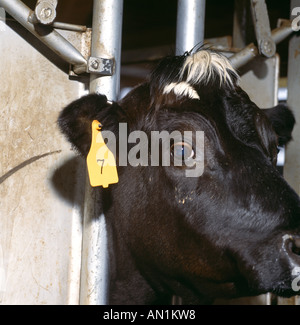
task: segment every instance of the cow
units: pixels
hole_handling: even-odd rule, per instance
[[[269,109],[259,109],[239,85],[239,76],[225,56],[211,50],[202,48],[194,52],[188,52],[183,55],[165,57],[156,66],[146,81],[132,89],[122,100],[111,102],[103,94],[91,94],[74,101],[62,110],[58,119],[59,127],[68,140],[83,157],[87,157],[91,145],[92,121],[99,121],[103,131],[113,132],[118,144],[125,139],[119,131],[120,125],[126,124],[128,133],[140,131],[150,136],[153,132],[172,131],[177,130],[194,132],[201,131],[204,136],[202,149],[197,151],[194,141],[178,141],[170,139],[170,165],[163,165],[161,159],[154,167],[150,164],[120,164],[120,149],[114,152],[119,180],[107,188],[95,187],[101,192],[107,228],[110,271],[108,304],[170,304],[172,295],[181,297],[184,304],[210,304],[217,298],[230,298],[257,295],[270,292],[283,297],[289,297],[297,294],[298,287],[292,284],[297,280],[300,264],[300,200],[294,190],[290,187],[276,168],[278,145],[286,145],[290,140],[295,121],[292,111],[282,104]],[[203,165],[198,176],[190,177],[185,173],[196,167],[184,163],[186,156],[197,161],[202,159]],[[182,158],[183,164],[179,166],[175,165],[174,160]],[[133,147],[133,143],[128,143],[127,154]],[[148,142],[149,157],[151,147]]]

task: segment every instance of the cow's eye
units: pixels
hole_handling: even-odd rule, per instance
[[[176,142],[178,143],[174,143],[171,147],[171,155],[173,156],[174,160],[181,161],[181,162],[192,158],[194,157],[194,151],[192,147],[189,143],[183,142]]]

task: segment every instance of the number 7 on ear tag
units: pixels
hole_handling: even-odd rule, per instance
[[[118,183],[119,180],[117,171],[115,158],[113,154],[109,149],[105,143],[102,134],[101,130],[102,126],[96,119],[92,123],[92,138],[90,150],[87,157],[87,165],[90,183],[92,187],[101,186],[105,188],[110,184]]]

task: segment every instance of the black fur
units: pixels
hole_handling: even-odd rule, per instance
[[[264,110],[265,115],[266,114],[270,121],[272,125],[275,132],[277,133],[278,137],[278,146],[282,146],[286,144],[290,141],[292,140],[292,131],[295,124],[295,119],[293,114],[288,108],[286,104],[280,104],[272,108]]]
[[[85,96],[75,101],[66,107],[61,113],[58,119],[58,123],[60,128],[67,138],[74,146],[83,156],[87,156],[90,148],[91,140],[91,122],[94,120],[98,120],[103,126],[103,130],[107,129],[117,132],[118,121],[122,119],[122,110],[118,104],[116,103],[111,104],[107,103],[107,98],[103,95],[94,94]]]

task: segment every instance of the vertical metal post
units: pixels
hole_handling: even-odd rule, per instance
[[[288,97],[287,104],[292,110],[295,116],[297,122],[293,131],[293,141],[287,146],[286,153],[286,161],[284,169],[284,175],[286,179],[289,183],[299,195],[300,193],[300,127],[299,123],[300,119],[300,106],[299,102],[300,80],[300,50],[299,52],[300,44],[300,38],[296,33],[289,41],[288,72]],[[300,8],[300,0],[291,0],[291,14],[294,8]],[[291,15],[291,21],[297,17]]]
[[[252,60],[257,57],[259,53],[257,47],[254,43],[255,37],[253,22],[251,15],[250,0],[235,0],[234,5],[233,28],[233,33],[232,44],[233,48],[237,48],[241,50],[230,57],[230,61],[235,69],[238,69]]]
[[[249,29],[253,30],[248,26],[252,27],[252,21],[250,15],[250,8],[249,1],[247,0],[235,0],[233,22],[233,47],[236,48],[240,48],[240,49],[244,48],[256,38],[252,37],[250,41],[248,35]]]
[[[100,195],[98,189],[92,189],[87,180],[84,214],[83,238],[82,261],[80,299],[80,304],[99,305],[107,304],[108,286],[109,279],[108,274],[109,270],[107,248],[107,240],[105,220],[104,216],[99,209]],[[111,59],[115,58],[115,70],[113,76],[101,76],[92,73],[90,79],[90,92],[105,94],[109,100],[116,100],[119,92],[120,78],[121,35],[122,31],[123,0],[94,0],[93,13],[91,56]]]
[[[196,45],[202,45],[204,40],[205,18],[205,8],[206,0],[178,0],[177,17],[176,45],[176,55],[182,55],[184,52],[192,50]]]
[[[119,93],[120,81],[120,67],[122,27],[123,7],[123,0],[94,0],[93,15],[93,26],[92,37],[91,56],[112,59],[110,58],[115,58],[115,73],[111,76],[100,77],[96,74],[91,74],[90,83],[90,92],[96,92],[104,94],[108,97],[109,100],[116,100]]]

